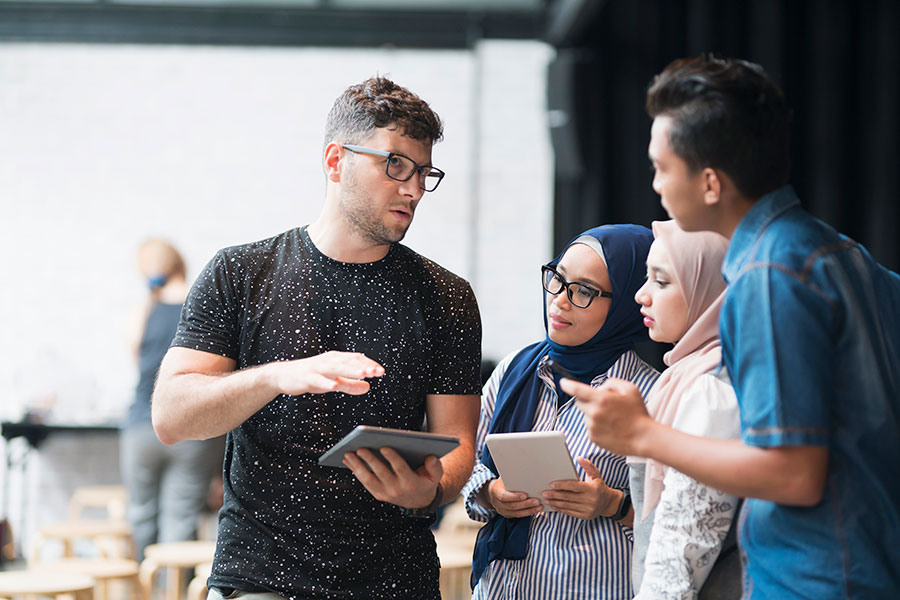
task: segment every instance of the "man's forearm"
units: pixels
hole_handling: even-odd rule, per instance
[[[639,454],[659,461],[704,484],[726,493],[742,497],[755,497],[787,505],[812,506],[821,499],[827,467],[827,449],[807,446],[760,448],[747,445],[740,441],[696,437],[654,422],[643,437],[639,445]]]
[[[474,465],[474,447],[473,442],[467,439],[461,439],[460,446],[440,459],[444,470],[441,482],[443,493],[442,504],[452,502],[459,493],[471,475]]]
[[[166,444],[172,444],[183,440],[206,439],[222,435],[238,426],[263,407],[277,395],[277,391],[268,384],[264,366],[240,371],[217,374],[188,373],[160,375],[152,400],[152,412],[154,428],[161,441]]]

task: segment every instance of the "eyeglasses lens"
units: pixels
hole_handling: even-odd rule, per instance
[[[410,179],[418,168],[420,176],[419,184],[422,189],[426,191],[434,191],[442,179],[443,174],[439,171],[431,167],[418,167],[412,160],[400,155],[391,155],[388,160],[387,165],[387,173],[389,177],[399,181],[406,181]]]
[[[557,294],[563,289],[563,283],[557,274],[553,271],[548,269],[543,272],[543,285],[546,291],[552,294]]]
[[[591,303],[593,296],[589,290],[581,286],[574,286],[574,291],[570,286],[571,295],[570,297],[573,304],[578,307],[585,308]]]

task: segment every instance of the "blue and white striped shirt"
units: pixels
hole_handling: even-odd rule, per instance
[[[630,599],[633,595],[631,579],[632,530],[604,516],[587,521],[558,512],[542,512],[532,517],[526,557],[521,560],[495,560],[487,567],[474,591],[473,600],[597,600]],[[608,486],[621,489],[628,487],[629,473],[624,457],[612,454],[589,441],[582,414],[572,399],[558,408],[556,389],[544,356],[538,368],[538,374],[544,385],[534,424],[533,431],[560,431],[565,433],[567,443],[573,458],[584,457],[596,465]],[[481,414],[477,437],[476,464],[472,475],[462,491],[469,518],[486,522],[495,512],[475,502],[476,496],[483,486],[497,476],[479,461],[494,409],[498,387],[514,354],[510,354],[500,363],[483,389]],[[591,386],[599,386],[610,376],[634,382],[645,396],[659,375],[632,351],[627,351],[606,373],[593,378]],[[576,462],[576,470],[581,480],[588,480],[583,470]]]

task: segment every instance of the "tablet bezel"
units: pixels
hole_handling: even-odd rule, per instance
[[[378,454],[378,448],[391,447],[404,458],[411,469],[415,470],[423,465],[427,456],[433,455],[439,458],[459,446],[460,441],[458,437],[435,434],[427,432],[405,430],[363,425],[359,425],[319,458],[318,463],[323,466],[346,468],[342,461],[345,453],[367,448]]]

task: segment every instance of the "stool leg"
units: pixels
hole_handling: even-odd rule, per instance
[[[129,581],[131,585],[132,593],[132,600],[145,600],[144,589],[142,584],[138,575],[134,575]],[[147,600],[149,600],[149,596],[146,596]]]
[[[167,574],[168,578],[167,585],[167,600],[181,600],[184,578],[184,569],[177,567],[170,567]]]
[[[152,589],[153,579],[160,567],[157,563],[148,558],[141,563],[139,571],[139,579],[143,592],[143,596],[146,600],[150,600],[152,597]]]

